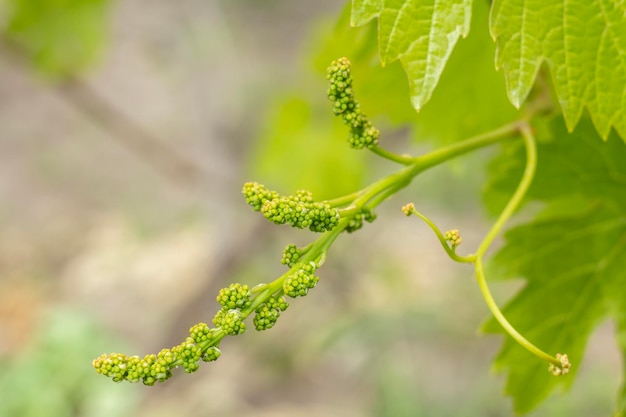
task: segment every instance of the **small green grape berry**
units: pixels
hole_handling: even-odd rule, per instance
[[[281,258],[281,263],[290,267],[291,267],[297,263],[298,259],[302,256],[302,252],[299,250],[295,244],[288,244],[283,251],[282,260]]]
[[[153,371],[153,367],[157,360],[157,355],[153,354],[148,354],[142,359],[141,364],[142,381],[144,385],[152,386],[156,383],[156,378],[152,375]]]
[[[206,343],[214,339],[215,333],[215,329],[211,329],[206,323],[201,322],[196,324],[190,328],[189,332],[191,337],[195,343],[200,344]]]
[[[249,182],[244,184],[242,191],[244,195],[246,202],[252,207],[254,211],[260,211],[262,206],[268,201],[275,199],[279,197],[278,193],[275,192],[268,189],[263,185],[255,182]]]
[[[352,233],[360,229],[363,225],[363,221],[372,222],[376,219],[376,214],[370,210],[365,208],[354,215],[350,220],[348,224],[345,229],[347,233]]]
[[[415,210],[415,207],[413,203],[408,203],[402,207],[402,212],[408,217],[412,215]]]
[[[109,355],[104,354],[94,360],[92,363],[98,373],[112,378],[113,381],[118,382],[124,380],[127,372],[127,359],[126,355],[119,353],[112,353]]]
[[[162,349],[156,356],[156,361],[152,364],[150,372],[150,376],[153,376],[157,382],[162,382],[168,379],[172,376],[171,369],[175,366],[174,363],[176,362],[177,358],[176,352],[172,352],[172,350],[168,349]]]
[[[144,374],[143,369],[141,365],[142,361],[140,357],[135,355],[127,358],[127,370],[125,379],[131,382],[135,383],[140,381]]]
[[[315,266],[311,264],[306,264],[301,266],[301,268],[288,276],[283,283],[283,290],[285,294],[293,298],[307,295],[309,289],[315,288],[320,279],[312,273],[315,271]]]
[[[296,192],[295,199],[296,201],[304,203],[313,203],[313,197],[311,192],[306,190],[299,190]]]
[[[461,238],[459,230],[455,229],[453,229],[445,232],[444,236],[445,240],[449,242],[452,247],[456,247],[462,243],[462,238]]]
[[[202,350],[199,346],[195,344],[193,339],[190,337],[188,337],[185,342],[172,349],[175,349],[179,358],[182,362],[182,365],[186,373],[191,373],[196,371],[199,367],[198,361],[199,361],[202,355]]]
[[[219,348],[215,346],[211,346],[203,353],[202,358],[203,362],[208,362],[217,360],[220,356],[221,352]]]
[[[265,302],[255,310],[255,315],[253,319],[253,322],[257,331],[261,331],[269,329],[273,327],[277,321],[280,315],[280,311],[269,307]]]
[[[272,296],[264,303],[259,306],[255,311],[255,316],[253,320],[256,330],[259,331],[270,329],[274,326],[280,316],[280,312],[284,311],[288,308],[288,304],[284,298],[285,297],[276,297]]]
[[[378,140],[380,136],[380,131],[371,125],[371,121],[365,120],[362,124],[354,123],[351,132],[351,136],[349,139],[349,143],[352,147],[357,149],[361,149],[365,147],[372,148],[378,145]]]
[[[337,225],[340,218],[339,212],[336,208],[332,208],[327,202],[321,202],[312,204],[311,211],[314,213],[309,229],[314,232],[323,232],[333,230]]]
[[[559,366],[551,363],[549,366],[549,371],[552,375],[557,376],[568,374],[570,370],[571,366],[569,359],[567,354],[563,354],[557,353],[555,358],[560,362]]]
[[[247,285],[242,285],[238,283],[233,283],[226,288],[222,288],[219,292],[216,298],[219,304],[228,309],[237,309],[235,308],[244,309],[251,304],[249,289]]]
[[[377,214],[371,210],[369,209],[364,209],[362,213],[363,213],[363,219],[369,223],[371,223],[376,220],[377,216]]]
[[[229,309],[224,308],[218,312],[214,318],[213,322],[216,326],[221,328],[226,334],[231,335],[236,335],[244,333],[246,329],[246,326],[241,317],[241,311],[238,309]]]
[[[275,309],[281,311],[285,311],[289,306],[289,305],[283,296],[279,296],[281,297],[270,297],[266,302],[270,308]]]

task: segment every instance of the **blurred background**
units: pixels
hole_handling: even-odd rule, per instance
[[[387,149],[415,153],[481,130],[503,122],[515,116],[504,95],[499,111],[479,107],[484,94],[502,95],[502,80],[493,71],[492,47],[476,49],[489,34],[476,31],[456,49],[436,95],[419,118],[410,106],[405,77],[397,63],[382,71],[376,57],[376,25],[350,30],[345,1],[157,0],[2,0],[0,10],[0,416],[235,416],[239,417],[302,416],[511,416],[511,402],[501,395],[504,378],[489,371],[501,340],[476,333],[487,314],[469,268],[449,262],[432,233],[422,224],[401,214],[400,207],[411,200],[443,229],[460,228],[466,248],[474,247],[490,223],[479,197],[489,150],[421,175],[413,185],[380,208],[377,221],[353,235],[342,236],[332,248],[318,287],[305,298],[293,300],[275,328],[223,340],[221,360],[151,388],[138,384],[116,384],[94,372],[90,361],[102,353],[118,351],[142,355],[180,343],[191,325],[214,317],[216,291],[234,281],[251,284],[270,281],[284,271],[278,260],[286,243],[307,244],[312,234],[271,226],[246,206],[240,193],[242,183],[255,180],[286,194],[305,187],[322,199],[349,193],[396,168],[391,164],[348,148],[342,124],[332,117],[325,93],[324,67],[343,54],[353,60],[357,96],[382,131]],[[596,333],[571,394],[550,399],[533,416],[609,416],[620,365],[608,323]],[[482,74],[484,83],[456,85],[459,69]],[[502,304],[521,284],[499,284],[494,291]],[[486,6],[478,5],[474,18],[486,20]],[[450,90],[464,98],[450,103]]]

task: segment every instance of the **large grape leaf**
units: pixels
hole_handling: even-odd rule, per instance
[[[497,45],[496,63],[504,72],[509,98],[514,105],[519,107],[528,95],[541,63],[545,61],[551,68],[559,100],[569,131],[575,127],[585,107],[589,110],[592,120],[600,135],[606,140],[612,125],[626,141],[626,2],[619,0],[494,0],[492,8],[490,28]]]
[[[430,98],[451,53],[460,36],[467,36],[470,26],[472,0],[352,0],[352,24],[356,26],[362,25],[375,17],[379,18],[379,53],[382,64],[385,65],[399,59],[404,67],[409,79],[410,94],[413,106],[419,111]]]
[[[604,142],[600,141],[590,121],[583,121],[571,135],[567,134],[562,119],[557,119],[549,125],[551,134],[543,137],[538,149],[538,169],[527,199],[543,201],[546,206],[537,218],[505,233],[506,244],[495,256],[488,269],[490,277],[502,279],[526,278],[527,284],[504,309],[504,313],[515,327],[531,341],[549,353],[568,353],[574,365],[571,374],[557,379],[548,373],[546,363],[532,356],[508,337],[496,360],[496,368],[509,370],[505,391],[513,397],[515,410],[521,413],[529,411],[548,395],[554,387],[561,384],[566,388],[571,384],[582,359],[589,335],[601,321],[610,317],[617,321],[621,348],[626,355],[624,318],[626,314],[626,195],[626,167],[622,162],[626,157],[626,146],[613,134]],[[486,193],[487,197],[513,189],[523,167],[524,155],[522,151],[506,152],[497,171],[495,163],[491,168],[492,181]],[[502,332],[496,321],[491,319],[485,326],[487,332]]]

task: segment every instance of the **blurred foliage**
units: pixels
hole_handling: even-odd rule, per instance
[[[108,40],[108,17],[110,4],[110,0],[5,0],[7,20],[4,24],[5,35],[19,46],[32,61],[37,70],[49,78],[58,79],[82,72],[95,63],[100,56]]]
[[[113,341],[103,328],[82,312],[64,309],[50,311],[41,321],[39,332],[34,336],[35,340],[22,350],[16,358],[0,358],[0,390],[2,397],[0,404],[0,416],[40,417],[45,416],[65,417],[76,416],[102,417],[114,415],[120,417],[133,415],[138,403],[138,392],[96,377],[91,366],[92,359],[106,346],[120,345],[120,341]]]

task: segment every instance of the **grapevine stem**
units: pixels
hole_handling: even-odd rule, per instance
[[[360,192],[356,192],[349,194],[336,198],[329,200],[325,201],[332,207],[340,207],[348,204],[352,202],[353,200],[359,196]]]
[[[531,343],[516,330],[507,320],[497,305],[493,297],[487,284],[482,262],[482,258],[497,235],[508,220],[519,206],[530,186],[534,177],[537,163],[537,159],[535,139],[527,123],[519,124],[519,130],[524,141],[527,156],[525,170],[518,186],[513,195],[498,218],[477,249],[474,262],[477,281],[483,297],[490,311],[498,322],[511,337],[523,347],[534,355],[551,363],[557,366],[561,366],[561,362],[555,357],[548,354]]]
[[[520,126],[519,122],[515,122],[494,130],[436,150],[420,156],[411,158],[411,165],[374,183],[357,193],[358,196],[347,209],[354,207],[360,208],[367,204],[369,208],[373,208],[398,191],[410,184],[413,178],[423,171],[441,164],[453,158],[507,139],[512,137],[519,132]]]
[[[454,249],[449,246],[446,240],[444,234],[440,230],[431,220],[414,209],[412,209],[410,213],[416,215],[426,223],[433,231],[439,240],[444,249],[450,258],[455,261],[463,263],[470,263],[476,261],[476,255],[461,256],[457,254]]]
[[[485,300],[496,317],[513,336],[524,345],[535,349],[534,353],[541,351],[522,338],[504,318],[494,302],[484,281],[480,259],[499,230],[518,205],[531,182],[535,163],[533,138],[525,124],[515,122],[481,135],[439,149],[417,157],[410,157],[410,162],[406,167],[377,181],[357,192],[328,201],[333,207],[346,206],[339,211],[341,218],[337,226],[321,235],[317,240],[312,242],[303,249],[303,254],[298,263],[316,262],[320,267],[331,245],[348,225],[354,215],[358,214],[364,207],[374,208],[409,184],[415,176],[428,169],[443,163],[455,157],[509,138],[514,138],[521,130],[527,143],[529,157],[524,177],[513,198],[483,242],[476,255],[460,256],[447,246],[444,237],[434,224],[418,213],[435,232],[452,259],[461,262],[477,262],[477,271],[481,270],[479,281]],[[252,299],[252,304],[240,312],[244,319],[271,296],[281,291],[284,280],[294,271],[295,266],[272,282],[255,288],[253,292],[257,295]],[[409,160],[402,156],[396,161],[406,165]],[[557,361],[544,352],[542,357]]]
[[[449,160],[458,155],[466,153],[489,145],[510,137],[516,137],[521,128],[519,120],[483,134],[475,136],[471,138],[436,150],[424,155],[413,158],[414,163],[418,164],[425,169]]]
[[[498,307],[488,287],[486,280],[482,263],[482,260],[479,256],[475,261],[475,269],[478,283],[484,299],[490,311],[498,322],[510,336],[524,348],[536,356],[556,365],[560,365],[560,361],[548,354],[531,343],[514,328],[508,321]]]
[[[374,147],[370,148],[371,151],[381,157],[389,160],[395,162],[405,165],[411,165],[414,161],[414,157],[407,155],[399,155],[391,152],[384,149],[379,146]]]
[[[489,231],[479,246],[476,252],[476,257],[482,257],[486,252],[493,241],[504,225],[510,218],[519,206],[530,186],[534,177],[537,163],[537,154],[535,140],[530,128],[525,122],[519,126],[525,146],[527,156],[525,169],[519,184],[513,195],[494,224]]]

